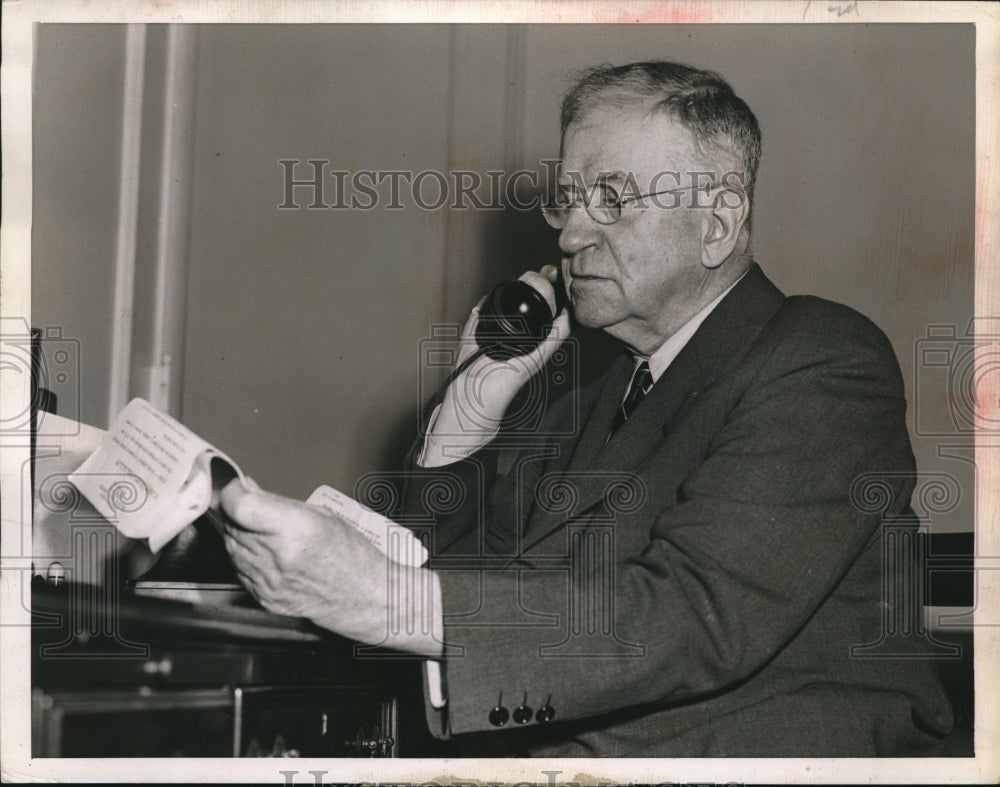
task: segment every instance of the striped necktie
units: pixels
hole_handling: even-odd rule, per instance
[[[645,397],[651,389],[654,383],[648,363],[644,360],[638,366],[634,372],[627,392],[616,413],[612,426],[612,434],[625,423],[639,404]]]

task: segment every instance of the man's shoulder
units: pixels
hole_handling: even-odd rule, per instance
[[[738,311],[749,310],[766,316],[764,321],[769,334],[785,334],[814,335],[821,339],[834,337],[843,340],[855,340],[863,342],[888,345],[888,340],[882,330],[870,319],[850,306],[813,295],[786,295],[776,287],[759,264],[753,263],[745,276],[733,290],[732,297]]]
[[[892,352],[890,341],[882,329],[868,317],[849,306],[812,295],[792,295],[786,297],[782,307],[774,316],[770,327],[772,335],[779,337],[795,336],[814,340],[819,346],[865,346],[880,352]]]
[[[883,330],[865,315],[846,305],[810,295],[788,296],[757,342],[757,357],[763,371],[757,382],[805,371],[810,379],[823,379],[827,377],[868,378],[881,381],[895,391],[902,387],[902,377],[896,352]]]

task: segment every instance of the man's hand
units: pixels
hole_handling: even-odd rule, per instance
[[[501,361],[482,355],[449,385],[432,428],[428,448],[421,462],[422,466],[437,466],[453,461],[456,456],[469,454],[491,440],[496,433],[509,406],[519,391],[544,365],[570,334],[569,312],[564,308],[556,317],[546,338],[531,353]],[[542,293],[554,313],[556,305],[554,286],[557,282],[558,270],[549,264],[537,272],[528,270],[518,278]],[[460,365],[478,349],[475,334],[484,297],[475,306],[463,328],[456,365]]]
[[[569,312],[564,308],[556,317],[546,338],[530,353],[503,362],[483,356],[453,382],[451,389],[459,395],[472,390],[476,393],[475,407],[483,414],[499,420],[518,391],[543,367],[570,332]],[[558,270],[550,264],[537,272],[528,270],[518,278],[530,285],[545,297],[550,309],[555,313],[556,303],[554,288],[557,282]],[[484,298],[474,307],[462,331],[462,343],[458,359],[459,365],[476,350],[475,332]],[[477,380],[479,384],[469,385],[469,379]]]
[[[256,489],[249,489],[236,479],[223,489],[220,503],[233,522],[227,523],[224,540],[237,572],[246,587],[265,608],[277,614],[308,618],[318,625],[348,638],[432,657],[442,655],[442,633],[439,579],[429,570],[395,564],[346,523],[304,503]]]

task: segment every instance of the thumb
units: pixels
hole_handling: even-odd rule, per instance
[[[247,501],[257,490],[255,483],[252,487],[237,477],[230,482],[220,491],[219,500],[224,511],[236,522],[241,522],[247,515]],[[251,481],[248,477],[245,481]]]
[[[554,320],[551,327],[537,352],[541,353],[546,361],[555,350],[569,338],[572,329],[571,320],[568,308],[563,308]]]
[[[549,360],[560,346],[569,338],[571,331],[571,321],[568,310],[564,308],[553,322],[551,327],[544,340],[530,353],[524,359],[532,374],[537,373]]]
[[[552,340],[562,341],[568,338],[572,329],[570,313],[568,307],[563,307],[562,309],[553,321],[553,325],[546,338]]]

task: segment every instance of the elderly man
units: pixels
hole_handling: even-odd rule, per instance
[[[851,648],[877,642],[882,634],[881,517],[852,503],[859,479],[878,475],[889,489],[882,516],[906,517],[913,481],[901,377],[889,342],[873,324],[846,307],[809,297],[784,297],[750,256],[750,217],[761,139],[754,114],[718,75],[671,63],[649,62],[588,72],[564,100],[558,197],[544,212],[558,230],[563,265],[521,276],[555,307],[554,285],[564,287],[576,322],[605,331],[627,350],[598,381],[554,403],[538,428],[539,439],[498,470],[496,429],[515,396],[569,334],[569,309],[559,313],[546,340],[522,359],[476,358],[448,385],[412,468],[403,514],[423,504],[425,487],[444,476],[458,483],[463,497],[434,521],[431,564],[385,572],[383,557],[350,530],[299,503],[232,484],[222,502],[234,520],[226,541],[245,583],[270,610],[305,616],[342,635],[429,657],[426,714],[433,733],[446,738],[488,732],[511,753],[559,756],[865,756],[934,754],[951,723],[950,707],[926,659],[863,659]],[[477,306],[464,329],[470,344],[480,314]]]

